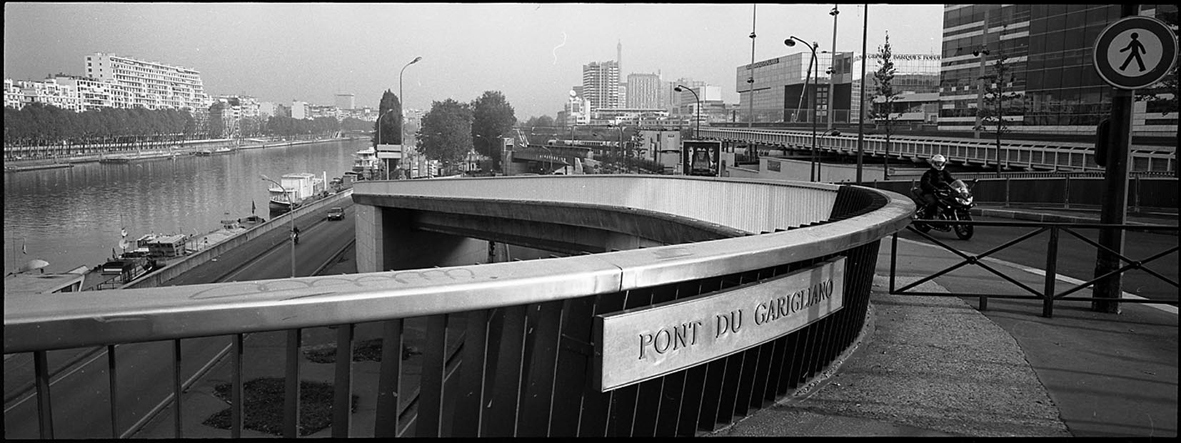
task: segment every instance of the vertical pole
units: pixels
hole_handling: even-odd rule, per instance
[[[832,49],[830,55],[829,87],[827,105],[827,123],[826,132],[832,132],[834,121],[834,100],[835,78],[836,72],[835,65],[837,55],[836,50],[837,24],[837,19],[839,12],[835,3],[832,12],[834,18],[833,29],[833,34]]]
[[[1112,105],[1111,132],[1113,136],[1108,150],[1104,180],[1100,223],[1121,225],[1126,222],[1127,198],[1127,166],[1129,149],[1131,142],[1131,122],[1134,91],[1116,88]],[[1097,253],[1095,273],[1096,277],[1118,269],[1120,260],[1116,254],[1123,254],[1124,230],[1117,228],[1100,228],[1099,244],[1105,248],[1112,250],[1114,254],[1102,248]],[[1122,294],[1120,273],[1097,281],[1092,290],[1095,298],[1119,299]],[[1092,301],[1092,310],[1109,313],[1120,313],[1120,307],[1117,302],[1107,301]],[[1139,4],[1122,4],[1121,9],[1121,17],[1134,16],[1139,9]]]
[[[1043,297],[1043,317],[1052,318],[1053,308],[1053,303],[1055,296],[1056,264],[1057,259],[1059,235],[1059,227],[1051,227],[1047,248],[1047,259],[1045,271],[1046,275]]]
[[[866,50],[868,22],[868,4],[863,4],[863,36],[862,57],[860,83],[858,132],[857,151],[857,159],[856,180],[859,186],[862,184],[862,179],[864,140],[863,126],[865,115],[865,85],[866,81],[865,74],[867,61]]]
[[[753,111],[754,89],[754,83],[753,72],[755,60],[755,37],[756,39],[755,29],[757,13],[757,4],[752,4],[752,31],[749,36],[751,39],[752,44],[751,51],[751,60],[748,71],[748,90],[749,96],[748,105],[749,111],[748,128],[753,127],[754,116]]]
[[[1064,178],[1064,208],[1069,209],[1070,207],[1070,198],[1069,200],[1070,193],[1070,175],[1066,175]]]
[[[980,53],[979,69],[977,103],[975,117],[974,138],[980,139],[980,131],[982,120],[980,113],[983,107],[983,100],[984,80],[986,64],[986,55],[985,51],[988,37],[989,5],[986,5],[983,20],[983,25],[982,44],[979,49]]]
[[[816,142],[816,137],[817,109],[816,96],[818,85],[813,85],[812,96],[810,105],[811,109],[812,125],[812,163],[814,168],[812,181],[815,182],[820,180],[820,170]],[[811,45],[813,61],[812,65],[816,65],[816,57],[815,53],[816,45]],[[818,77],[818,66],[816,66],[817,72]]]

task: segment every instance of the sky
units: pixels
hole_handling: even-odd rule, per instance
[[[560,112],[572,86],[581,85],[582,65],[616,59],[617,44],[622,44],[622,73],[660,73],[665,81],[688,78],[721,87],[723,101],[737,104],[736,69],[752,61],[751,31],[756,34],[753,53],[755,62],[808,50],[801,45],[789,48],[782,41],[793,35],[830,51],[833,41],[832,4],[598,3],[4,3],[4,78],[38,81],[55,74],[84,75],[84,56],[101,52],[199,70],[208,95],[248,95],[266,101],[290,105],[293,100],[331,106],[337,93],[354,93],[357,107],[376,106],[385,89],[399,94],[399,73],[406,108],[429,109],[432,102],[450,99],[468,103],[490,90],[503,92],[519,120]],[[942,4],[870,4],[866,39],[868,53],[876,53],[888,31],[894,53],[939,53],[942,33]],[[837,50],[861,53],[864,6],[840,4],[836,27]],[[418,55],[422,61],[406,67]]]

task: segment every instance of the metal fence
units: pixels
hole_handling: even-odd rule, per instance
[[[934,226],[964,223],[976,226],[1011,228],[1018,227],[1030,227],[1034,229],[977,255],[970,255],[911,226],[906,228],[959,257],[961,260],[933,274],[901,287],[896,286],[897,243],[899,234],[893,234],[890,270],[890,294],[902,295],[978,297],[980,310],[987,310],[988,298],[1027,299],[1043,301],[1042,317],[1052,317],[1054,301],[1067,301],[1111,302],[1118,299],[1074,296],[1067,297],[1114,275],[1121,274],[1134,270],[1140,270],[1177,288],[1178,282],[1152,269],[1148,265],[1171,254],[1177,254],[1178,246],[1167,247],[1147,257],[1131,258],[1104,246],[1078,233],[1085,229],[1130,230],[1178,234],[1178,226],[1121,225],[1090,223],[1000,222],[972,221],[926,221]],[[1120,267],[1065,289],[1058,287],[1056,270],[1059,254],[1059,240],[1063,233],[1074,237],[1121,260]],[[1032,239],[1043,233],[1047,233],[1044,283],[1041,290],[1031,287],[988,265],[983,259],[1009,247]],[[1024,295],[1004,294],[925,292],[910,289],[965,266],[977,266],[1021,289]],[[1118,303],[1156,303],[1177,305],[1177,300],[1130,299],[1121,298]]]

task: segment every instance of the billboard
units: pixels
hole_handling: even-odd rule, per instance
[[[684,141],[682,152],[682,169],[685,175],[698,176],[707,176],[716,177],[720,176],[720,166],[719,168],[721,141]]]

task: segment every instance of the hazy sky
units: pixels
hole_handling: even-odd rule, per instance
[[[403,87],[407,107],[423,109],[448,98],[467,103],[488,90],[500,90],[515,109],[518,119],[558,113],[572,86],[581,84],[581,67],[590,62],[616,60],[616,44],[622,43],[622,74],[660,72],[665,80],[690,78],[721,87],[725,102],[738,102],[735,81],[737,67],[751,62],[751,26],[757,34],[753,57],[758,61],[807,50],[800,45],[788,49],[782,41],[793,35],[831,49],[833,29],[832,4],[574,3],[485,3],[385,4],[331,3],[4,3],[4,78],[39,81],[50,74],[84,75],[84,56],[102,52],[197,69],[209,94],[243,94],[278,103],[300,100],[316,104],[333,104],[335,93],[355,93],[357,106],[375,106],[385,89],[398,93],[400,70],[418,55],[424,59],[404,70]],[[888,30],[895,53],[939,53],[942,28],[942,4],[883,5],[869,5],[868,52],[874,53]],[[861,52],[863,6],[841,4],[837,30],[837,50]]]

